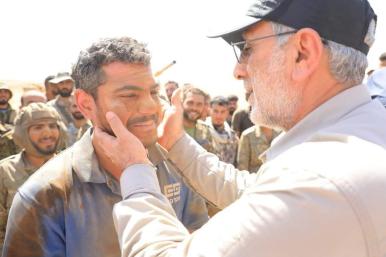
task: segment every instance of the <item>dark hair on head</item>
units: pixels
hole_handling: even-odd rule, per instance
[[[48,87],[49,83],[50,80],[56,77],[52,75],[50,75],[46,77],[44,81],[44,84],[46,88]]]
[[[209,101],[207,100],[211,98],[210,97],[209,94],[208,94],[201,89],[189,83],[185,83],[183,86],[183,100],[185,100],[188,93],[190,93],[198,95],[202,95],[204,97],[205,101]]]
[[[227,98],[228,101],[238,101],[239,99],[237,95],[232,94],[233,95],[229,95]]]
[[[166,82],[165,85],[170,84],[174,84],[176,87],[177,89],[179,86],[179,84],[175,81],[170,80]]]
[[[139,42],[133,38],[125,37],[119,38],[105,38],[93,44],[85,50],[80,52],[78,59],[72,70],[72,77],[75,83],[75,87],[82,90],[91,95],[96,99],[97,97],[97,89],[101,84],[105,83],[106,78],[102,68],[106,65],[116,62],[135,64],[142,64],[146,66],[150,65],[150,54],[145,44]]]
[[[221,96],[217,96],[215,97],[210,101],[210,105],[211,107],[216,104],[217,105],[223,106],[227,106],[229,105],[229,101],[225,97]]]
[[[379,58],[380,61],[386,61],[386,52],[384,53],[382,53]]]

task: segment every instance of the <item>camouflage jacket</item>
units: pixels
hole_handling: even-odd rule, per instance
[[[7,219],[9,210],[11,206],[12,201],[18,189],[28,178],[37,168],[31,165],[27,160],[23,151],[21,153],[14,155],[0,161],[0,243],[2,249],[5,234]]]
[[[195,141],[208,151],[208,152],[215,153],[213,146],[213,140],[209,127],[204,121],[198,120],[195,127],[192,131],[194,131],[190,133],[185,127],[185,130],[191,137],[195,139]]]
[[[229,127],[228,123],[224,122],[224,129],[221,131],[216,130],[212,124],[212,120],[208,117],[207,124],[212,137],[212,141],[213,153],[217,155],[221,161],[226,162],[232,164],[236,164],[236,159],[238,144],[238,138],[235,132]]]
[[[257,171],[263,163],[259,156],[267,150],[270,146],[271,142],[280,132],[273,131],[273,136],[271,141],[268,140],[262,132],[261,134],[260,127],[254,126],[247,129],[242,133],[239,144],[237,156],[237,168],[241,170],[247,170],[251,172],[257,172]]]
[[[16,117],[17,113],[11,106],[12,105],[8,105],[8,108],[4,111],[0,111],[0,123],[4,124],[14,124],[14,121]]]
[[[66,104],[59,95],[56,98],[48,102],[47,104],[54,107],[60,115],[62,119],[62,120],[66,126],[67,127],[73,120],[71,112],[69,110],[69,104]]]
[[[12,135],[13,134],[12,127],[11,125],[7,124],[0,124],[0,160],[1,160],[7,157],[15,154],[19,152],[20,152],[20,150],[18,146],[14,143]]]

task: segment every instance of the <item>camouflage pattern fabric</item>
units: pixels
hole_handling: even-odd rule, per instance
[[[217,155],[221,161],[226,162],[232,164],[236,164],[236,159],[238,144],[238,138],[236,134],[229,126],[225,121],[224,128],[219,131],[215,129],[210,118],[208,118],[207,123],[212,139],[212,143],[213,153]]]
[[[272,141],[267,139],[264,134],[260,132],[260,128],[255,126],[247,129],[242,133],[239,144],[237,158],[237,168],[241,170],[247,170],[250,172],[257,172],[257,171],[263,163],[259,156],[269,148]],[[273,135],[272,139],[274,139],[279,133],[273,130]]]
[[[6,228],[8,213],[11,206],[12,201],[18,189],[38,167],[34,167],[29,163],[25,157],[25,153],[21,151],[21,153],[14,155],[8,157],[0,161],[0,239],[1,249],[3,245]]]

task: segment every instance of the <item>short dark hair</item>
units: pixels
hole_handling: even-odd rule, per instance
[[[82,90],[91,95],[96,99],[97,97],[97,88],[105,82],[106,78],[102,68],[106,65],[116,62],[138,64],[142,64],[146,66],[150,65],[150,54],[145,44],[139,42],[133,38],[125,37],[121,37],[119,38],[105,38],[93,44],[85,50],[80,52],[78,59],[72,70],[72,77],[75,83],[75,87]]]
[[[380,61],[386,61],[386,52],[384,53],[382,53],[379,58]]]
[[[209,94],[208,94],[199,88],[189,83],[185,83],[183,87],[183,101],[185,100],[188,93],[196,94],[197,95],[201,95],[203,96],[205,101],[206,101],[210,98]]]
[[[54,78],[56,77],[54,75],[50,75],[46,77],[44,81],[45,88],[47,88],[49,84],[49,81],[53,79]]]
[[[237,95],[232,94],[233,95],[229,95],[227,98],[228,101],[238,101],[239,99]]]
[[[221,96],[217,96],[213,98],[210,102],[210,106],[212,107],[214,105],[227,106],[229,105],[229,101],[225,97]]]
[[[179,86],[177,82],[175,81],[170,80],[166,82],[165,85],[168,84],[173,84],[177,87],[175,88],[179,88]]]

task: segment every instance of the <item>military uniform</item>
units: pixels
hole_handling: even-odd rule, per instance
[[[6,226],[7,222],[8,213],[11,206],[12,201],[18,189],[38,167],[32,166],[28,161],[25,156],[25,152],[24,151],[18,154],[10,156],[0,161],[0,243],[2,248],[4,239]]]
[[[223,161],[232,164],[236,164],[236,159],[238,143],[238,138],[235,132],[229,127],[228,123],[224,122],[224,128],[220,131],[215,129],[213,125],[210,116],[206,122],[209,128],[212,138],[213,153],[217,155],[221,161]]]
[[[185,127],[185,131],[198,143],[209,152],[215,153],[214,152],[213,143],[213,139],[208,125],[203,121],[199,120],[197,120],[196,125],[193,129],[186,129]]]
[[[3,130],[1,129],[5,127],[4,126],[0,124],[0,160],[1,160],[7,157],[15,154],[19,152],[20,152],[20,148],[15,144],[12,137],[13,131],[11,130]]]
[[[73,122],[72,114],[71,113],[69,108],[70,100],[67,104],[65,99],[59,95],[55,97],[56,98],[48,102],[47,104],[53,107],[54,107],[61,117],[67,128],[69,124]]]
[[[6,109],[1,109],[0,112],[0,124],[9,124],[13,125],[17,114],[16,110],[13,109],[9,103],[8,104]],[[0,89],[8,91],[10,95],[10,98],[12,98],[12,92],[9,87],[5,84],[0,82]]]
[[[236,110],[232,118],[232,128],[236,133],[239,136],[241,136],[242,132],[248,128],[252,127],[254,125],[250,119],[249,115],[250,111],[246,109],[238,109],[240,110]]]
[[[273,131],[273,135],[271,140],[268,140],[264,134],[263,134],[258,126],[254,126],[247,129],[242,133],[239,144],[237,158],[237,168],[241,170],[247,170],[251,172],[257,172],[257,171],[263,163],[259,156],[267,150],[270,147],[272,140],[280,133],[274,130]]]
[[[14,124],[15,116],[16,118],[17,112],[10,106],[12,105],[8,104],[8,108],[4,110],[0,111],[0,123],[10,124]]]

